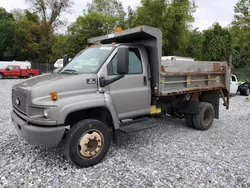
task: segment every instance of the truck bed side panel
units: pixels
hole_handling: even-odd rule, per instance
[[[160,84],[160,95],[165,96],[178,94],[195,92],[202,91],[221,89],[228,89],[228,79],[229,81],[228,67],[226,62],[197,62],[171,61],[165,60],[167,61],[162,61]]]

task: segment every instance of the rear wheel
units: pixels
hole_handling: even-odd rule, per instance
[[[65,144],[65,154],[67,158],[71,161],[77,166],[81,167],[85,167],[92,166],[98,163],[104,159],[107,153],[110,146],[111,140],[111,136],[110,132],[108,128],[105,124],[100,121],[91,119],[86,119],[88,120],[83,120],[75,124],[68,133],[66,137]]]
[[[185,117],[185,121],[186,125],[188,125],[190,127],[194,128],[195,127],[193,123],[193,115],[186,114]]]
[[[214,109],[212,105],[213,104],[202,102],[201,102],[199,106],[199,113],[193,115],[193,123],[196,129],[203,130],[203,131],[207,130],[212,126],[214,118]]]
[[[250,89],[249,88],[245,90],[244,94],[245,96],[249,96],[250,92]]]
[[[35,74],[32,73],[28,74],[28,78],[34,77],[34,75]]]
[[[3,79],[4,76],[3,73],[0,73],[0,79]]]

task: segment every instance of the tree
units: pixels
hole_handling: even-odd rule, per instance
[[[68,29],[71,36],[71,40],[74,45],[74,49],[75,53],[76,53],[83,49],[87,45],[87,41],[89,38],[104,35],[113,32],[113,28],[114,28],[116,23],[116,19],[114,17],[99,13],[93,12],[87,14],[83,16],[78,17],[76,22],[71,25]]]
[[[142,5],[135,10],[134,18],[134,22],[133,20],[134,25],[148,25],[154,27],[160,28],[163,33],[163,55],[182,55],[186,53],[186,48],[188,43],[189,37],[188,32],[189,34],[189,28],[190,24],[194,21],[193,14],[195,10],[195,5],[193,1],[185,0],[174,0],[170,1],[158,0],[141,0]]]
[[[92,2],[87,4],[88,10],[89,13],[93,12],[105,14],[111,16],[115,16],[113,17],[119,18],[125,15],[127,15],[126,14],[123,7],[122,3],[118,0],[93,0]]]
[[[65,12],[73,5],[73,1],[71,0],[26,0],[31,6],[34,11],[39,15],[41,20],[49,26],[52,27],[56,27],[62,24],[63,23],[60,19],[60,15],[64,12]]]
[[[250,25],[250,0],[240,0],[236,5],[234,9],[235,12],[233,24],[236,25],[241,28],[245,27],[249,27]]]
[[[220,23],[216,23],[209,29],[204,31],[204,38],[202,48],[203,56],[203,60],[214,61],[229,61],[229,57],[232,52],[232,42],[231,35],[228,29],[224,28],[223,28],[218,24]]]
[[[167,31],[164,33],[164,37],[166,40],[166,42],[164,42],[164,53],[167,55],[182,55],[186,52],[184,52],[187,47],[189,40],[189,29],[191,25],[192,22],[194,21],[193,14],[195,12],[196,8],[194,1],[186,0],[173,0],[168,9],[164,17],[164,31]]]
[[[52,53],[50,59],[54,62],[58,59],[63,57],[66,54],[70,56],[70,57],[74,57],[78,52],[75,52],[74,49],[75,44],[72,43],[72,39],[70,35],[62,34],[56,34],[55,36],[55,40],[52,47]]]
[[[5,9],[1,8],[0,9],[0,60],[8,60],[12,59],[14,55],[13,52],[13,40],[14,32],[13,34],[14,26],[13,28],[14,18],[12,14],[7,12]]]
[[[127,27],[125,25],[125,18],[126,14],[123,7],[122,3],[118,0],[92,0],[92,2],[87,4],[88,9],[88,13],[100,13],[109,17],[113,17],[115,21],[116,24],[115,25],[123,28]]]
[[[195,58],[197,60],[201,60],[203,59],[202,46],[204,38],[203,33],[198,31],[196,28],[195,30],[191,31],[190,30],[189,42],[187,48],[187,56]]]
[[[230,32],[232,36],[233,50],[233,63],[235,67],[240,68],[250,67],[249,65],[250,63],[249,53],[250,47],[249,43],[250,37],[250,0],[240,0],[236,5],[234,9],[235,13],[233,22],[232,23],[232,27],[230,28]]]

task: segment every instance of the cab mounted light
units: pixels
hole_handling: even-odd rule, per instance
[[[50,95],[51,100],[56,101],[58,99],[58,95],[57,92],[51,92]]]
[[[120,27],[116,27],[115,30],[115,32],[122,32],[122,28]]]

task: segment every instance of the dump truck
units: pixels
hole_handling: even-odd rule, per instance
[[[68,64],[68,57],[64,58],[64,66],[58,74],[47,74],[28,79],[13,86],[12,91],[12,98],[13,110],[11,115],[14,126],[18,134],[31,144],[49,147],[55,147],[62,143],[65,156],[77,166],[82,167],[93,166],[104,159],[112,141],[117,145],[121,145],[121,133],[145,129],[150,127],[150,122],[158,118],[167,117],[183,118],[188,126],[204,131],[211,127],[215,119],[219,119],[219,104],[223,99],[223,105],[228,109],[229,105],[230,75],[230,69],[227,62],[207,62],[162,60],[162,33],[159,29],[147,26],[142,26],[87,40],[90,45],[80,52]]]

